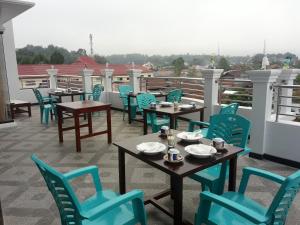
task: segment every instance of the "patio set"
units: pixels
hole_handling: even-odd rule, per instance
[[[40,159],[33,153],[32,158],[44,178],[48,188],[52,194],[59,210],[62,224],[66,225],[81,224],[87,225],[106,224],[147,224],[147,213],[145,209],[145,205],[151,204],[173,219],[173,225],[190,224],[222,224],[226,225],[243,224],[284,224],[290,207],[300,187],[300,170],[287,177],[284,177],[261,169],[249,167],[244,168],[239,188],[236,192],[237,161],[239,157],[247,155],[252,151],[248,146],[251,123],[248,119],[237,114],[239,103],[234,103],[221,107],[219,113],[211,116],[209,122],[204,121],[204,107],[197,105],[194,101],[187,104],[182,103],[182,90],[177,89],[166,92],[148,92],[134,93],[132,87],[128,85],[120,85],[119,90],[119,96],[123,106],[123,121],[128,112],[128,124],[134,125],[133,121],[143,122],[143,135],[113,142],[118,149],[119,193],[102,188],[97,165],[81,168],[65,173],[61,173]],[[76,152],[81,152],[81,139],[103,134],[107,134],[107,142],[112,144],[111,113],[111,104],[99,102],[103,88],[99,85],[95,85],[91,94],[77,91],[63,92],[59,90],[50,91],[48,96],[42,96],[38,89],[34,89],[34,93],[39,103],[41,123],[49,124],[49,117],[56,118],[58,126],[59,142],[63,142],[63,131],[75,129],[76,143]],[[126,191],[126,154],[137,159],[166,174],[170,177],[170,188],[145,199],[143,191],[139,190]],[[266,207],[255,201],[246,195],[248,181],[251,176],[257,176],[279,184],[279,188],[270,206]],[[195,214],[194,223],[183,216],[183,178],[192,179],[200,183],[202,187],[199,206]],[[78,199],[71,185],[71,180],[88,174],[92,176],[96,191],[95,195],[82,202]],[[101,111],[106,111],[107,130],[94,132],[92,124],[92,118],[98,116]],[[178,119],[187,114],[199,113],[199,121],[189,120],[188,131],[178,131]],[[158,201],[169,196],[173,201],[173,210],[170,210]],[[74,126],[68,127],[63,127],[65,118],[74,118]],[[88,127],[88,134],[82,136],[79,130],[83,127]],[[71,96],[71,102],[62,102],[64,96]],[[74,101],[74,96],[80,96],[80,101]],[[148,126],[151,126],[152,133],[148,135]],[[228,193],[223,189],[228,182]],[[86,124],[80,124],[82,116]]]

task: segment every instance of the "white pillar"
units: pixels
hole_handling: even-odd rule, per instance
[[[83,85],[83,91],[87,93],[92,93],[92,77],[94,70],[85,68],[86,69],[83,69],[81,73],[82,77]]]
[[[103,81],[104,87],[104,91],[107,92],[112,92],[112,84],[113,74],[114,70],[112,69],[111,69],[105,68],[107,69],[104,69],[103,68],[102,73],[104,77],[104,83]]]
[[[133,92],[136,93],[140,92],[140,78],[142,70],[136,69],[130,69],[129,71],[128,69],[129,82],[130,84],[133,88]]]
[[[218,104],[218,93],[219,89],[218,80],[220,77],[223,71],[223,69],[202,69],[201,72],[204,78],[204,104],[205,108],[204,119],[205,121],[209,121],[210,116],[214,114],[214,106]]]
[[[57,79],[58,69],[54,69],[54,66],[51,66],[51,69],[47,69],[47,72],[49,76],[50,85],[50,89],[56,89],[57,87]]]
[[[280,73],[280,70],[252,70],[245,72],[249,75],[249,79],[253,82],[253,89],[252,112],[252,117],[251,138],[251,142],[252,152],[259,155],[259,156],[263,156],[266,146],[265,146],[267,132],[266,134],[266,121],[270,119],[271,115],[272,103],[272,96],[273,94],[272,83],[275,82]]]
[[[277,80],[277,83],[280,85],[293,85],[296,78],[299,73],[300,75],[300,69],[283,69]],[[289,96],[291,97],[293,94],[293,89],[283,88],[281,90],[281,95],[284,96]],[[280,104],[283,105],[292,105],[292,98],[282,98]],[[291,114],[291,107],[281,107],[280,109],[280,113],[285,114]]]

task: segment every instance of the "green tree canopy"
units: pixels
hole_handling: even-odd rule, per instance
[[[97,54],[95,54],[94,57],[94,59],[97,63],[102,64],[106,64],[107,62],[106,58],[103,56],[101,56]]]
[[[221,57],[218,63],[218,69],[224,69],[224,71],[227,71],[231,69],[230,65],[228,61],[225,57]]]
[[[50,59],[50,63],[53,64],[63,64],[64,62],[64,56],[60,53],[56,51],[51,55]]]
[[[174,60],[173,59],[172,65],[174,68],[174,72],[176,76],[180,76],[182,71],[184,68],[184,61],[182,57],[180,57],[178,58]]]

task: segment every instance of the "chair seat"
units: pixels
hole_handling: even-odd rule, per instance
[[[209,182],[213,182],[217,181],[220,175],[221,165],[222,164],[217,164],[217,165],[210,167],[204,170],[197,172],[189,177],[199,182],[204,182],[206,185]]]
[[[166,125],[167,124],[168,126],[169,122],[169,119],[158,118],[155,123],[155,125],[159,125],[158,126],[162,125]],[[147,123],[151,125],[151,121],[148,119]]]
[[[133,212],[132,205],[131,203],[127,203],[110,211],[102,216],[92,221],[88,220],[84,220],[82,221],[82,225],[115,225],[130,224],[134,224],[138,222],[136,221],[135,221]],[[114,198],[118,196],[119,195],[110,190],[105,190],[99,195],[95,195],[91,197],[82,203],[82,211],[86,211],[95,207],[106,201]]]
[[[233,212],[232,211],[213,203],[211,207],[210,215],[209,217],[209,221],[219,225],[254,225],[253,223]],[[267,211],[267,209],[253,200],[237,192],[227,192],[221,196],[231,200],[260,214],[264,215]]]
[[[44,107],[45,109],[49,109],[54,107],[50,104],[45,104]]]

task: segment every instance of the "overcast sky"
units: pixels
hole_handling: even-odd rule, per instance
[[[101,55],[131,53],[156,54],[164,55],[185,53],[198,54],[212,54],[217,53],[218,41],[222,55],[252,55],[263,50],[263,40],[267,39],[267,50],[270,54],[289,51],[300,55],[300,0],[294,0],[33,0],[36,4],[33,8],[18,17],[14,21],[15,42],[17,48],[23,47],[28,44],[47,46],[49,43],[73,50],[80,48],[89,49],[89,34],[92,33],[94,37],[94,51]]]

